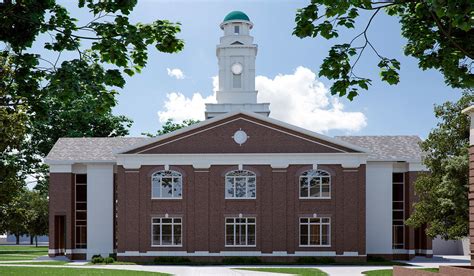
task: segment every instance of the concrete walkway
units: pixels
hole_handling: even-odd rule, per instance
[[[201,276],[208,275],[253,276],[265,275],[270,276],[275,276],[276,274],[272,273],[259,272],[240,270],[235,268],[267,267],[312,268],[317,268],[327,273],[332,276],[353,275],[363,275],[362,272],[367,271],[385,269],[392,269],[392,266],[351,266],[347,265],[315,266],[273,266],[269,265],[255,266],[171,266],[165,265],[161,266],[143,265],[81,265],[85,262],[73,262],[65,266],[39,265],[8,264],[8,261],[0,262],[0,266],[4,266],[57,267],[65,267],[81,269],[86,268],[111,269],[128,270],[140,271],[159,272],[182,276]],[[436,268],[442,265],[469,265],[469,256],[435,256],[432,258],[417,257],[413,260],[404,262],[411,268]],[[277,274],[283,276],[287,274]],[[45,261],[44,259],[37,261]]]

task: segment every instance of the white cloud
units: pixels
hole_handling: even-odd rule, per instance
[[[166,95],[167,99],[164,104],[163,110],[159,111],[158,114],[160,122],[163,123],[169,119],[173,119],[174,121],[181,122],[187,119],[193,119],[204,120],[205,118],[204,114],[205,110],[205,103],[216,103],[216,98],[215,93],[217,90],[218,83],[217,77],[213,77],[213,83],[214,91],[212,95],[205,97],[202,96],[201,93],[194,93],[192,98],[188,98],[183,94],[179,92],[173,92]]]
[[[177,79],[184,79],[185,77],[183,71],[177,68],[172,69],[168,68],[167,67],[167,72],[168,76],[173,77]]]
[[[285,75],[281,74],[272,79],[264,76],[256,76],[256,88],[258,91],[258,98],[259,102],[269,102],[271,112],[270,116],[279,120],[311,130],[324,133],[330,130],[340,130],[352,132],[360,130],[367,125],[367,118],[362,112],[350,112],[344,111],[344,105],[340,102],[338,97],[331,96],[328,90],[320,81],[316,79],[316,74],[309,69],[301,66],[296,69],[294,73]],[[186,119],[204,119],[205,103],[216,103],[215,93],[218,88],[218,82],[217,77],[213,77],[213,82],[214,94],[205,97],[198,93],[194,93],[191,99],[178,92],[169,93],[165,102],[163,110],[158,112],[159,120],[163,122],[170,118],[179,121]]]

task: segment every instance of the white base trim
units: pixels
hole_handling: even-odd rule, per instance
[[[87,253],[87,249],[66,249],[65,253],[68,254],[85,254]]]
[[[393,249],[392,252],[392,254],[410,254],[414,255],[416,252],[416,250],[400,249]]]
[[[221,257],[226,256],[243,256],[276,257],[298,257],[302,256],[315,257],[332,257],[341,256],[362,257],[366,257],[366,255],[361,255],[357,252],[345,252],[341,255],[337,255],[335,251],[295,251],[292,255],[286,251],[275,251],[271,253],[263,253],[260,251],[228,251],[214,252],[212,253],[208,251],[196,251],[191,253],[184,251],[149,251],[145,252],[133,251],[118,252],[116,256],[131,257],[148,257],[171,256],[193,256],[206,257],[217,256]]]
[[[417,249],[416,252],[418,254],[424,254],[431,255],[433,254],[433,250],[421,249]]]

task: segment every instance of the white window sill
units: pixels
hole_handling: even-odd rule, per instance
[[[332,246],[330,245],[299,245],[299,247],[304,248],[328,248]]]
[[[254,248],[257,246],[255,245],[225,245],[226,248],[233,248],[231,247],[240,248]]]
[[[170,247],[174,247],[176,248],[183,247],[183,245],[151,245],[151,247],[159,247],[157,248],[162,247],[166,247],[164,248]]]
[[[331,197],[299,197],[300,200],[307,200],[322,199],[331,199]]]
[[[182,197],[176,198],[178,197],[174,198],[167,198],[155,197],[150,198],[153,200],[181,200],[183,199]]]

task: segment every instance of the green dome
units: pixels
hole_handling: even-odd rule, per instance
[[[223,21],[237,20],[241,20],[250,21],[249,17],[243,12],[239,11],[233,11],[226,15]]]

